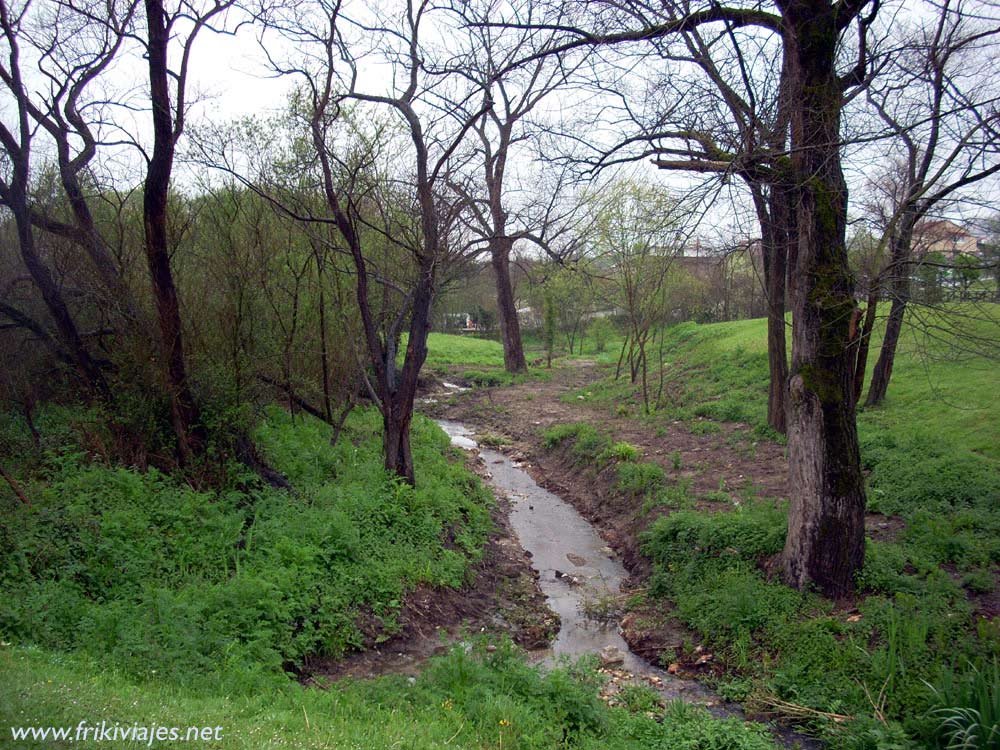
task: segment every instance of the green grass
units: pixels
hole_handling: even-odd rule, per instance
[[[430,333],[428,339],[428,355],[425,366],[433,367],[441,365],[465,365],[503,368],[503,346],[497,341],[466,336],[438,333]]]
[[[654,521],[643,537],[643,551],[653,560],[652,596],[670,599],[676,616],[698,633],[726,670],[722,692],[772,711],[775,700],[838,748],[944,746],[961,733],[988,732],[992,718],[972,721],[970,711],[1000,705],[1000,681],[991,665],[1000,657],[1000,621],[978,618],[969,597],[995,593],[1000,557],[1000,419],[995,360],[966,351],[973,338],[981,350],[1000,343],[1000,327],[992,320],[970,320],[958,306],[953,317],[922,320],[920,328],[936,330],[936,338],[921,337],[915,324],[905,329],[886,404],[859,412],[858,421],[871,510],[900,516],[905,525],[895,541],[868,541],[866,564],[859,576],[858,616],[849,618],[816,595],[792,591],[763,572],[783,547],[786,521],[784,504],[749,500],[731,512],[706,514],[683,509]],[[763,319],[711,325],[681,324],[666,331],[668,394],[659,413],[639,418],[653,429],[669,420],[683,419],[693,433],[719,432],[721,422],[739,422],[766,436],[766,328]],[[611,410],[638,404],[634,387],[623,379],[588,385],[584,397]],[[789,705],[856,718],[851,722],[837,722],[789,709]],[[560,426],[548,433],[568,439],[585,428]],[[662,489],[645,504],[686,505],[668,502]],[[871,358],[877,357],[881,331],[877,328]]]
[[[733,720],[718,721],[702,710],[672,704],[662,708],[636,695],[626,708],[608,709],[597,697],[599,681],[590,666],[557,669],[546,674],[528,665],[506,644],[489,653],[480,641],[470,655],[460,648],[433,660],[413,683],[401,676],[368,681],[345,680],[328,690],[309,689],[290,683],[266,692],[243,696],[190,694],[185,688],[153,682],[137,683],[85,657],[68,657],[34,649],[12,648],[0,649],[0,723],[7,741],[11,726],[77,726],[80,721],[182,727],[191,725],[221,727],[221,741],[205,745],[221,750],[277,750],[290,747],[314,750],[350,750],[474,748],[616,750],[700,750],[770,750],[775,745],[762,727]],[[19,743],[18,748],[103,747],[98,743]],[[665,718],[661,723],[645,715],[648,709]],[[118,744],[114,747],[146,747],[146,743]]]
[[[328,425],[273,409],[257,429],[257,438],[267,458],[292,481],[294,492],[273,490],[236,471],[230,487],[199,491],[171,476],[93,462],[68,439],[61,450],[50,450],[26,485],[34,500],[32,506],[11,505],[0,528],[0,638],[64,651],[83,651],[137,677],[156,673],[160,679],[244,691],[285,679],[281,665],[304,665],[311,657],[333,657],[387,638],[398,629],[397,616],[406,593],[419,585],[458,587],[480,554],[492,524],[488,514],[492,499],[460,461],[451,460],[447,436],[429,420],[416,419],[412,431],[418,482],[416,490],[391,478],[382,470],[380,420],[372,410],[353,414],[337,447],[330,449]]]

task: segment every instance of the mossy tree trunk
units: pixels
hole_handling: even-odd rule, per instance
[[[854,575],[863,564],[865,497],[851,387],[849,330],[855,305],[845,242],[847,191],[841,167],[839,136],[843,84],[836,72],[835,59],[839,34],[849,21],[842,3],[814,0],[778,0],[782,11],[784,44],[789,45],[793,99],[791,131],[792,169],[795,179],[797,240],[792,305],[794,319],[789,389],[788,435],[791,488],[788,532],[783,558],[786,582],[798,588],[816,587],[829,596],[845,595],[853,589]]]

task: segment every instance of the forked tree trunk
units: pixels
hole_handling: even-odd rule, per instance
[[[504,353],[504,363],[506,371],[513,373],[527,372],[527,368],[516,307],[510,275],[510,254],[513,242],[507,237],[491,238],[490,245],[491,261],[495,277],[499,322]]]
[[[143,201],[146,256],[156,307],[172,414],[172,422],[181,461],[187,463],[201,450],[202,440],[196,429],[199,417],[186,372],[178,296],[171,271],[167,225],[167,201],[176,137],[171,109],[168,76],[167,49],[169,41],[162,0],[145,0],[148,29],[147,53],[151,91],[154,143],[145,181]]]
[[[854,575],[863,564],[865,499],[854,410],[851,399],[848,343],[850,319],[855,307],[845,241],[847,192],[840,161],[839,130],[842,93],[834,62],[840,30],[834,5],[814,0],[786,0],[782,3],[785,44],[791,45],[792,123],[792,169],[797,198],[797,243],[796,288],[792,304],[794,319],[789,395],[788,436],[791,487],[788,532],[783,556],[784,574],[789,585],[804,589],[815,585],[827,596],[845,595],[853,589]]]
[[[387,410],[383,414],[383,436],[384,462],[386,470],[399,477],[412,486],[415,482],[415,475],[410,444],[410,425],[413,413],[405,415]]]

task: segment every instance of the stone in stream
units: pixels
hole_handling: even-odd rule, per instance
[[[563,572],[559,570],[554,570],[554,575],[557,580],[560,580],[572,586],[577,586],[581,585],[581,581],[575,576]]]
[[[566,554],[566,558],[574,565],[579,567],[587,564],[587,560],[583,557],[571,552]]]
[[[613,645],[608,645],[601,650],[599,654],[601,665],[605,667],[621,664],[624,662],[624,655],[621,649]]]

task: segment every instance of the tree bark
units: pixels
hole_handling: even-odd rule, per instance
[[[790,191],[785,187],[774,183],[765,202],[759,191],[754,190],[762,233],[762,255],[767,313],[767,344],[769,368],[768,425],[777,432],[784,434],[787,428],[787,408],[788,370],[785,323],[786,271],[787,247],[790,241],[794,210]]]
[[[148,29],[147,52],[151,91],[154,143],[145,181],[143,202],[146,257],[156,306],[168,388],[171,401],[172,421],[181,461],[187,464],[201,449],[201,440],[195,428],[199,417],[186,372],[178,297],[170,265],[169,242],[167,231],[167,200],[176,139],[170,101],[167,55],[169,40],[162,0],[145,0]]]
[[[504,363],[506,371],[513,373],[527,372],[527,365],[524,353],[517,311],[510,276],[510,254],[513,243],[509,237],[492,237],[490,241],[491,262],[494,272],[497,296],[498,314],[504,353]]]
[[[865,406],[877,406],[884,401],[893,369],[895,356],[907,306],[910,296],[910,277],[909,258],[914,222],[911,212],[902,217],[899,228],[892,238],[890,262],[891,285],[890,285],[892,300],[880,354],[873,369]]]
[[[792,303],[794,320],[789,392],[788,437],[791,486],[788,531],[783,557],[785,581],[798,588],[818,587],[827,596],[843,596],[853,589],[854,575],[863,564],[865,499],[854,410],[851,399],[848,343],[850,319],[855,307],[845,241],[847,191],[841,167],[839,132],[842,90],[834,65],[840,29],[836,5],[814,0],[786,0],[782,3],[784,44],[790,45],[791,81],[793,87],[791,168],[795,179],[797,240],[796,288]]]
[[[877,279],[873,283],[873,288],[869,290],[866,309],[862,326],[858,339],[855,365],[853,377],[853,400],[856,405],[860,401],[866,373],[871,336],[877,311],[878,297],[878,284]]]

